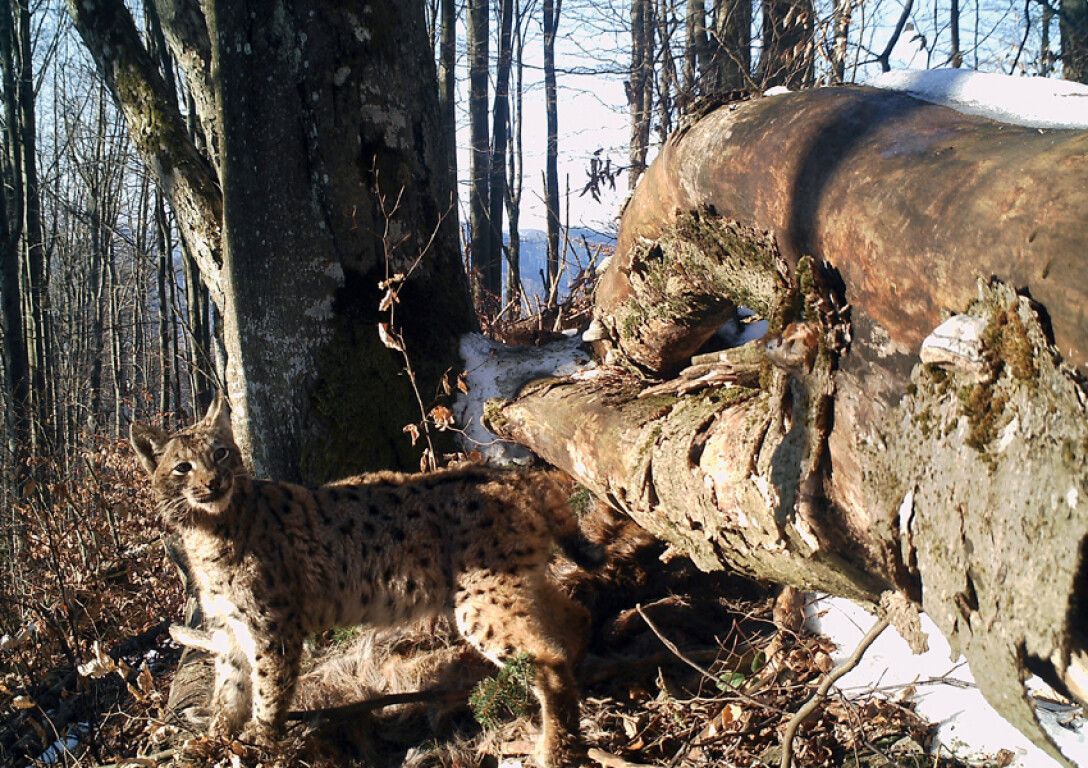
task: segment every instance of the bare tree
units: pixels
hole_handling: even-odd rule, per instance
[[[515,316],[519,315],[523,292],[521,278],[519,221],[521,201],[524,185],[523,97],[524,91],[524,55],[527,26],[531,18],[535,0],[517,0],[514,5],[513,40],[512,57],[513,61],[512,76],[513,93],[511,102],[510,119],[512,145],[508,154],[506,196],[506,207],[509,224],[509,242],[507,250],[507,267],[505,303],[510,306]]]
[[[547,125],[545,180],[545,194],[547,225],[547,271],[545,288],[548,292],[549,304],[554,304],[560,271],[560,229],[558,155],[558,105],[555,63],[555,43],[562,7],[562,0],[543,0],[543,34],[546,119]]]
[[[469,62],[470,183],[470,258],[477,301],[489,294],[488,271],[492,228],[488,218],[490,208],[489,175],[490,146],[488,121],[489,33],[489,0],[468,0],[468,33],[467,38]]]
[[[764,87],[780,85],[795,89],[811,85],[814,77],[814,44],[815,12],[812,0],[763,0],[763,39],[760,63],[761,81]]]
[[[513,0],[501,0],[499,7],[499,45],[493,113],[492,144],[489,165],[489,211],[488,218],[490,226],[489,246],[483,281],[489,294],[499,299],[502,295],[503,237],[503,213],[507,197],[507,149],[509,134],[509,88],[512,60],[512,50]]]
[[[440,116],[443,136],[446,143],[446,158],[449,171],[449,187],[455,191],[457,187],[456,127],[456,0],[440,0],[440,30],[438,75]]]
[[[16,192],[11,197],[13,204],[9,210],[6,191],[0,190],[0,297],[2,311],[4,388],[6,410],[5,421],[8,438],[4,447],[12,459],[13,466],[22,467],[21,456],[29,448],[30,362],[26,341],[20,275],[22,261],[20,247],[23,220],[22,213],[22,196],[18,193],[19,137],[15,91],[16,69],[12,9],[9,0],[0,0],[0,64],[2,68],[5,123],[3,177],[6,187],[9,183]]]
[[[951,40],[951,51],[949,59],[950,66],[954,68],[961,68],[963,61],[963,57],[960,42],[960,7],[959,0],[950,0],[949,17],[949,24]]]
[[[634,189],[640,176],[645,169],[652,118],[653,92],[653,70],[655,43],[654,0],[631,0],[631,65],[629,78],[626,84],[626,91],[631,117],[631,134],[629,148],[629,160],[628,179],[630,189]]]
[[[703,0],[688,0],[685,17],[686,39],[682,91],[688,101],[696,96],[696,83],[705,77],[708,71],[709,43],[706,25],[706,8]]]
[[[712,45],[713,79],[712,87],[720,94],[746,87],[751,83],[751,46],[752,0],[717,0],[714,7],[714,16]]]

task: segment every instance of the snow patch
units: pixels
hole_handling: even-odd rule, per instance
[[[481,419],[487,400],[495,398],[512,398],[523,384],[531,379],[549,376],[568,376],[595,366],[588,354],[581,349],[581,338],[577,335],[538,347],[512,346],[491,340],[478,334],[467,334],[461,337],[460,350],[465,366],[468,394],[459,393],[453,407],[457,422],[463,428],[462,443],[464,451],[480,451],[492,464],[527,464],[533,455],[527,448],[498,438],[482,424]]]
[[[846,696],[861,696],[873,690],[889,698],[914,701],[918,713],[936,725],[933,749],[973,764],[994,764],[996,752],[1005,748],[1015,755],[1010,765],[1022,768],[1056,768],[1057,763],[1010,725],[986,701],[977,687],[963,656],[953,662],[948,641],[925,613],[921,614],[921,628],[929,636],[929,652],[914,656],[904,639],[892,628],[885,630],[865,654],[858,666],[835,684]],[[837,665],[846,659],[875,622],[875,617],[848,599],[810,596],[806,611],[807,627],[830,638],[839,648],[832,656]],[[1042,681],[1035,677],[1025,683],[1036,704],[1039,720],[1060,749],[1075,764],[1088,766],[1088,733],[1081,708],[1061,703]]]
[[[71,754],[74,749],[79,746],[81,739],[90,731],[90,725],[84,721],[72,725],[64,736],[55,741],[37,758],[38,762],[48,765],[67,764],[66,756]]]
[[[1058,79],[1035,77],[1021,77],[956,69],[934,69],[930,70],[898,70],[877,75],[864,84],[877,88],[903,92],[922,100],[951,108],[963,113],[983,116],[1000,122],[1039,128],[1088,129],[1088,85]]]
[[[764,319],[748,319],[757,316],[754,311],[746,307],[740,306],[737,310],[734,317],[726,321],[716,332],[722,343],[727,348],[737,347],[761,338],[766,335],[768,328],[768,321]]]

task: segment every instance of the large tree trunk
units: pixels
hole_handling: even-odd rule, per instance
[[[364,16],[338,6],[316,5],[307,13],[284,10],[282,21],[255,28],[250,19],[259,8],[234,0],[220,4],[209,24],[222,148],[219,171],[223,190],[225,329],[229,384],[243,438],[259,471],[279,477],[334,478],[353,468],[410,464],[409,444],[400,429],[422,417],[400,371],[400,355],[382,347],[374,327],[379,321],[380,282],[420,261],[417,275],[400,293],[404,340],[418,375],[421,397],[429,397],[455,354],[457,335],[472,325],[460,264],[438,115],[434,63],[427,47],[421,7],[397,2],[372,3]]]
[[[1062,72],[1065,79],[1088,83],[1088,0],[1063,0],[1060,4],[1060,25]]]
[[[714,112],[669,141],[624,211],[617,252],[598,287],[595,318],[606,333],[607,360],[627,363],[575,378],[540,381],[489,413],[493,429],[528,445],[707,568],[729,566],[754,576],[878,603],[910,640],[914,638],[911,605],[923,607],[968,659],[985,695],[1008,719],[1039,743],[1046,742],[1019,680],[1027,668],[1084,700],[1088,631],[1083,610],[1088,568],[1088,400],[1082,376],[1088,365],[1085,205],[1088,133],[1004,126],[888,92],[852,87],[761,99]],[[740,304],[754,309],[769,321],[770,340],[690,358]],[[961,315],[933,335],[948,310]],[[918,361],[922,341],[940,339]]]
[[[205,16],[193,0],[160,0],[156,4],[167,41],[186,75],[208,158],[200,153],[122,3],[112,0],[89,4],[71,0],[69,11],[125,114],[137,148],[155,170],[179,220],[181,232],[221,313],[236,436],[258,474],[318,481],[371,467],[417,464],[418,454],[400,430],[422,418],[399,354],[382,346],[375,327],[388,316],[379,310],[382,281],[419,263],[401,291],[397,317],[423,399],[437,391],[440,376],[456,358],[457,335],[474,324],[457,248],[457,230],[438,114],[436,77],[420,5],[391,2],[369,3],[364,15],[336,5],[219,3]]]

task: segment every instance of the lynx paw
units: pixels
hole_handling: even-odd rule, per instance
[[[571,734],[556,734],[538,744],[534,754],[534,759],[539,768],[577,768],[588,764],[585,745],[575,736]]]
[[[270,748],[275,746],[277,742],[277,737],[276,730],[271,724],[253,720],[246,724],[239,735],[239,740],[245,743],[251,744],[263,748]]]
[[[218,713],[209,717],[207,721],[207,734],[210,738],[217,739],[227,739],[231,737],[236,729],[230,719],[222,713]]]

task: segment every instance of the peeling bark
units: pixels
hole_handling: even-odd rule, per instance
[[[706,568],[730,567],[756,577],[869,601],[918,647],[916,611],[923,607],[969,661],[987,699],[1026,735],[1062,760],[1036,721],[1020,680],[1034,672],[1081,702],[1088,698],[1088,622],[1084,617],[1088,558],[1088,397],[1083,376],[1088,349],[1087,229],[1083,224],[1088,133],[1003,126],[891,93],[848,87],[763,99],[716,111],[669,140],[624,211],[617,250],[596,295],[597,350],[614,364],[571,377],[531,383],[509,401],[491,404],[488,420],[495,432],[526,444]],[[723,316],[739,305],[755,308],[769,320],[771,335],[746,347],[688,358]]]

